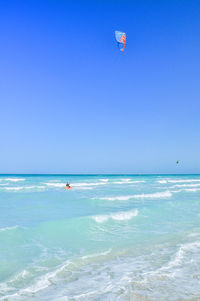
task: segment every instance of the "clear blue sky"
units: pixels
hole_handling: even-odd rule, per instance
[[[191,0],[152,1],[144,0],[133,1],[120,0],[84,1],[58,0],[10,1],[1,1],[0,18],[0,150],[0,173],[200,173],[200,2]],[[114,37],[114,29],[127,32],[127,46],[124,54],[119,52]],[[181,160],[178,167],[175,163],[177,159]]]

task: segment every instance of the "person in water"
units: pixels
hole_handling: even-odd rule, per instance
[[[71,188],[71,187],[69,183],[67,183],[66,186],[67,188]]]

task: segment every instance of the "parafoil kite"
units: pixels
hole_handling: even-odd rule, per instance
[[[118,43],[118,44],[120,51],[124,51],[126,44],[126,33],[121,32],[119,31],[115,31],[115,36]]]

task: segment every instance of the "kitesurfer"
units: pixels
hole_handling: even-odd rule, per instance
[[[67,189],[71,189],[72,188],[68,182],[67,181],[66,188]]]

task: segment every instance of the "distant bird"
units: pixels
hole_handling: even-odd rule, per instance
[[[179,161],[177,159],[176,164],[179,164]]]

